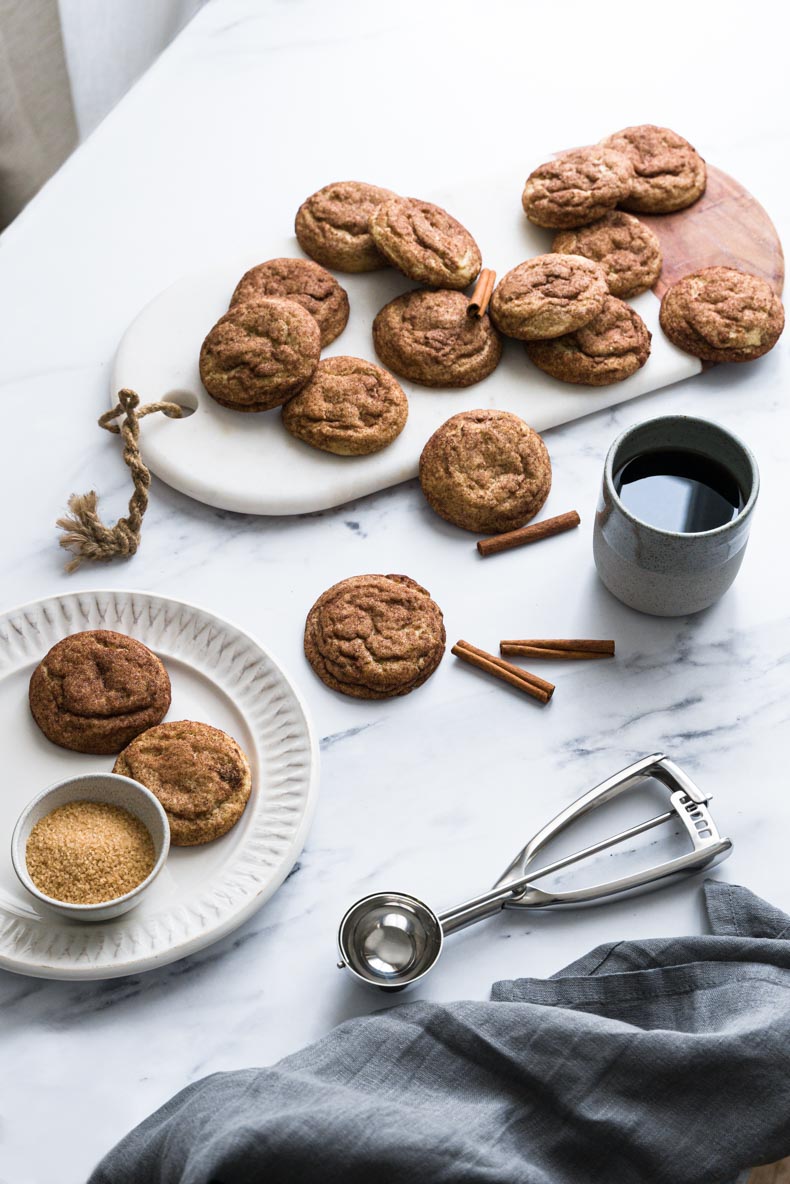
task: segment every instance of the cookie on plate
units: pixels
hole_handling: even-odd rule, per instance
[[[317,676],[329,687],[352,697],[376,700],[404,695],[423,684],[437,668],[443,656],[446,638],[442,613],[425,588],[405,575],[366,574],[346,579],[332,586],[319,597],[308,614],[304,638],[305,655]]]
[[[522,196],[522,205],[527,218],[538,226],[549,228],[569,228],[581,226],[598,219],[628,197],[634,178],[634,169],[628,157],[620,152],[598,145],[574,150],[541,165],[529,175]]]
[[[300,305],[291,300],[270,298],[235,305],[215,324],[203,342],[199,362],[200,377],[208,393],[220,404],[233,410],[245,412],[265,411],[281,405],[303,387],[314,371],[320,356],[320,335],[316,320]]]
[[[377,247],[389,262],[410,278],[429,287],[459,290],[466,288],[479,273],[482,263],[480,250],[471,234],[454,218],[441,207],[421,200],[396,196],[378,206],[370,218],[370,230]]]
[[[621,381],[629,377],[644,365],[650,353],[651,336],[640,316],[626,302],[608,295],[600,312],[586,325],[572,333],[550,340],[526,342],[527,355],[535,365],[553,377],[566,382],[598,387]]]
[[[387,367],[402,377],[424,386],[461,388],[477,383],[492,373],[501,358],[502,343],[487,314],[480,318],[468,316],[469,301],[463,293],[450,290],[415,290],[399,296],[381,309],[373,322],[373,341],[378,356]]]
[[[780,299],[765,279],[731,268],[713,266],[683,277],[664,294],[660,311],[660,325],[669,340],[686,352],[708,362],[743,362],[758,358],[773,348],[784,328],[784,309]]]
[[[99,754],[117,753],[139,734],[162,720],[170,705],[171,697],[170,679],[160,659],[139,641],[110,630],[93,630],[73,634],[54,645],[34,671],[29,684],[29,703],[34,720],[48,739],[64,748],[84,753]]]
[[[268,297],[285,298],[296,302],[315,318],[319,328],[321,348],[325,347],[338,337],[345,327],[349,316],[349,303],[347,293],[328,271],[315,262],[299,258],[276,258],[253,267],[242,276],[231,298],[230,307]]]
[[[363,455],[377,452],[391,443],[402,431],[408,417],[408,399],[396,379],[374,363],[354,357],[334,356],[322,360],[307,385],[283,406],[282,416],[284,426],[291,434],[318,449],[339,455]]]
[[[377,206],[395,196],[392,191],[361,182],[347,181],[327,185],[306,199],[299,208],[295,221],[295,232],[302,249],[322,266],[350,273],[367,272],[387,267],[389,263],[376,246],[369,229],[369,221]]]
[[[612,149],[629,157],[635,173],[630,192],[619,204],[625,209],[635,212],[659,214],[673,212],[690,206],[704,193],[706,186],[706,164],[689,142],[670,129],[653,125],[639,125],[623,129],[601,141],[601,145]]]
[[[565,230],[556,235],[552,244],[552,252],[582,256],[600,264],[604,271],[610,295],[623,298],[634,297],[652,288],[660,275],[662,264],[662,254],[658,238],[646,225],[633,216],[620,210],[616,210],[587,226],[573,230]]]
[[[599,264],[580,256],[553,253],[539,256],[528,260],[507,273],[495,288],[490,302],[490,314],[495,326],[506,335],[524,340],[556,337],[572,331],[587,323],[599,312],[608,293],[605,273]]]
[[[479,533],[498,533],[518,528],[533,518],[545,502],[551,488],[551,464],[548,452],[540,436],[520,418],[508,412],[493,410],[474,410],[457,414],[444,423],[428,440],[420,457],[419,476],[423,492],[432,509],[443,518],[461,528]]]
[[[251,793],[251,771],[245,754],[233,738],[215,727],[194,721],[174,721],[151,728],[139,736],[120,753],[113,768],[114,773],[130,777],[144,785],[158,798],[168,817],[172,845],[193,846],[209,842],[227,833],[241,817]]]

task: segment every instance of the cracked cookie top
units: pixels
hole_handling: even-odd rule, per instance
[[[602,216],[628,197],[634,178],[634,169],[628,157],[620,152],[599,145],[574,150],[541,165],[529,175],[522,196],[522,206],[528,219],[539,226],[549,228],[570,228],[585,225]]]
[[[378,451],[390,444],[400,433],[405,425],[408,413],[408,399],[395,378],[382,368],[369,361],[353,357],[335,356],[321,361],[306,386],[285,404],[282,412],[283,424],[292,435],[319,449],[339,455],[363,455]]]
[[[297,258],[277,258],[255,266],[246,272],[237,285],[230,302],[231,309],[238,304],[270,297],[286,298],[300,305],[313,316],[319,326],[322,349],[336,339],[345,327],[349,316],[349,304],[347,294],[330,273],[314,261]]]
[[[588,324],[573,332],[551,340],[526,342],[526,349],[529,357],[541,370],[562,381],[591,386],[601,386],[627,379],[645,364],[650,354],[651,334],[635,310],[618,298],[607,296],[601,310]]]
[[[399,375],[421,385],[432,387],[464,387],[480,381],[495,369],[501,357],[501,342],[487,315],[480,318],[468,316],[468,300],[462,292],[445,290],[433,291],[418,290],[403,294],[382,308],[373,322],[373,338],[376,352],[385,365]]]
[[[307,616],[304,641],[305,655],[316,674],[328,687],[353,697],[368,699],[383,699],[407,694],[427,680],[440,663],[445,647],[445,632],[441,610],[426,590],[408,576],[370,574],[348,578],[332,586],[318,598]]]
[[[199,361],[200,377],[208,393],[219,403],[234,410],[249,412],[264,411],[281,405],[305,384],[314,371],[320,357],[320,335],[316,320],[299,304],[289,299],[270,298],[235,305],[216,323],[203,342]]]
[[[784,327],[784,311],[782,302],[763,278],[728,267],[709,267],[683,277],[664,294],[660,311],[660,325],[667,337],[682,350],[708,362],[741,362],[756,359],[774,347]]]
[[[392,264],[411,279],[431,287],[460,290],[466,288],[479,273],[482,262],[480,250],[471,234],[455,219],[442,208],[431,203],[411,198],[395,197],[377,207],[370,219],[370,231],[378,248]]]
[[[34,671],[29,684],[29,703],[34,720],[47,738],[62,747],[84,753],[104,754],[117,753],[137,735],[161,721],[170,706],[171,690],[169,677],[160,659],[139,641],[110,630],[95,630],[73,634],[54,645]]]
[[[370,232],[369,221],[378,206],[396,195],[392,191],[361,182],[347,181],[327,185],[306,199],[299,208],[295,221],[296,236],[304,251],[323,266],[350,273],[368,272],[389,266],[389,262],[378,249]]]
[[[630,214],[616,210],[585,227],[560,232],[554,239],[551,250],[555,253],[579,255],[592,260],[603,267],[610,295],[623,298],[633,297],[652,288],[660,275],[662,264],[662,254],[658,238],[646,225]]]
[[[647,213],[667,213],[686,208],[701,196],[706,186],[706,167],[704,161],[688,141],[670,129],[652,125],[639,125],[623,129],[601,141],[601,145],[622,153],[631,161],[635,174],[629,195],[618,203],[626,210]]]
[[[597,263],[580,256],[560,254],[547,254],[529,259],[506,274],[494,290],[490,305],[491,318],[498,329],[509,336],[525,340],[556,337],[580,327],[592,319],[600,310],[608,292],[605,273]]]

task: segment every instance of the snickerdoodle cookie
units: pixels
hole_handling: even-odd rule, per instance
[[[568,228],[582,226],[602,216],[628,197],[634,178],[634,169],[628,157],[620,152],[599,145],[574,150],[541,165],[529,175],[522,196],[522,206],[528,219],[539,226],[549,228]]]
[[[479,247],[469,232],[454,218],[441,207],[421,200],[396,196],[378,206],[370,218],[370,230],[377,247],[391,263],[408,277],[427,286],[446,289],[464,289],[474,280],[481,268],[482,259]]]
[[[315,602],[307,617],[304,640],[305,655],[316,674],[327,686],[350,696],[365,699],[383,699],[407,694],[426,681],[439,665],[444,652],[446,636],[441,611],[426,590],[408,576],[371,574],[348,578],[332,586]]]
[[[496,368],[502,353],[501,341],[488,316],[478,318],[468,316],[469,301],[462,292],[447,290],[416,290],[401,295],[382,308],[373,321],[373,339],[376,352],[385,365],[399,375],[421,385],[432,387],[465,387],[481,381]]]
[[[536,366],[553,377],[567,382],[592,386],[601,386],[621,381],[629,377],[644,365],[650,353],[651,334],[638,314],[626,302],[608,295],[600,312],[586,325],[572,333],[550,340],[526,342],[527,354]]]
[[[659,240],[649,228],[635,217],[620,210],[616,210],[587,226],[578,229],[561,231],[554,239],[551,250],[555,253],[579,255],[599,263],[604,270],[610,294],[622,298],[633,297],[650,289],[658,279],[662,265],[662,255]]]
[[[206,843],[227,833],[241,817],[251,792],[251,774],[248,760],[239,745],[231,736],[207,724],[191,721],[174,721],[151,728],[127,746],[116,761],[112,772],[130,777],[144,785],[158,798],[168,817],[172,845],[191,846]]]
[[[530,259],[508,272],[494,289],[490,305],[490,314],[495,326],[506,335],[525,340],[556,337],[574,330],[589,322],[600,311],[608,291],[605,273],[599,264],[580,256],[559,254],[546,254]]]
[[[160,659],[139,641],[110,630],[95,630],[73,634],[54,645],[34,671],[29,686],[30,708],[36,723],[47,738],[62,747],[83,753],[104,754],[117,753],[139,734],[162,720],[170,705],[171,689],[169,677]]]
[[[231,308],[239,304],[268,297],[286,298],[300,305],[316,319],[320,332],[321,347],[324,348],[340,335],[347,323],[349,315],[349,303],[347,293],[328,271],[313,261],[299,258],[276,258],[255,266],[246,272],[237,285],[230,302]]]
[[[692,204],[704,193],[706,185],[706,167],[704,161],[688,141],[670,129],[653,125],[639,125],[623,129],[605,138],[600,144],[621,153],[629,158],[635,173],[630,193],[618,203],[625,209],[635,212],[660,214],[681,210]]]
[[[508,412],[493,410],[475,410],[457,414],[444,423],[427,442],[420,457],[419,476],[423,492],[432,508],[442,517],[459,527],[479,533],[499,533],[520,527],[532,518],[544,504],[551,487],[551,465],[548,452],[540,436],[520,418]]]
[[[321,450],[340,455],[361,455],[377,452],[391,443],[402,431],[408,417],[408,399],[396,379],[374,363],[354,357],[334,356],[321,361],[306,386],[283,406],[283,424],[292,435]]]
[[[208,393],[223,406],[242,412],[264,411],[279,406],[303,387],[314,371],[320,356],[320,335],[316,320],[300,305],[291,300],[269,298],[234,305],[213,327],[203,342],[199,361],[200,377]]]
[[[377,248],[370,233],[369,221],[377,206],[395,196],[392,191],[361,182],[347,181],[327,185],[306,199],[299,208],[295,222],[296,237],[304,251],[323,266],[350,273],[368,272],[389,266],[389,262]]]
[[[764,279],[732,268],[713,266],[685,276],[670,288],[663,297],[660,312],[660,325],[669,340],[681,349],[705,361],[714,362],[742,362],[756,359],[769,351],[776,343],[784,327],[784,309],[780,299]]]

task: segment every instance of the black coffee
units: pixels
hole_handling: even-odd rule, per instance
[[[745,499],[735,476],[724,466],[702,454],[686,449],[666,449],[646,452],[630,460],[614,474],[614,484],[620,499],[631,514],[642,521],[661,529],[686,533],[710,531],[729,522],[744,508]]]

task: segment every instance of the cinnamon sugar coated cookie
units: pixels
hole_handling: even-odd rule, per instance
[[[444,653],[446,636],[441,611],[425,589],[407,576],[370,574],[348,578],[332,586],[315,602],[307,617],[304,641],[305,654],[315,673],[328,687],[353,697],[365,699],[384,699],[407,694],[424,683],[437,668]]]
[[[475,410],[454,415],[434,433],[425,445],[420,460],[419,475],[423,493],[434,511],[456,526],[478,533],[499,533],[523,526],[540,510],[548,495],[551,485],[551,464],[547,450],[540,436],[520,418],[508,412],[491,410]]]
[[[315,318],[319,328],[321,348],[325,347],[338,337],[345,327],[349,316],[349,305],[347,293],[328,271],[313,261],[297,258],[277,258],[258,265],[246,272],[237,285],[230,302],[230,307],[243,303],[269,297],[285,298],[296,302]]]
[[[541,165],[529,175],[522,196],[522,206],[528,219],[539,226],[547,228],[565,228],[582,226],[599,218],[627,198],[634,178],[634,170],[629,158],[621,153],[599,145],[574,150]]]
[[[170,706],[171,688],[168,674],[159,658],[140,642],[111,630],[95,630],[73,634],[54,645],[34,671],[29,684],[29,703],[35,722],[48,739],[64,748],[84,753],[103,754],[117,753],[137,735],[161,721]]]
[[[307,385],[284,405],[282,414],[284,427],[293,435],[316,448],[339,455],[363,455],[378,451],[390,444],[402,431],[408,416],[408,399],[394,377],[373,363],[354,357],[336,356],[322,360]]]
[[[646,225],[630,214],[616,210],[587,226],[573,230],[565,230],[555,236],[552,246],[553,253],[579,255],[598,263],[603,268],[610,294],[623,298],[633,297],[653,287],[661,272],[662,256],[659,240]]]
[[[508,272],[494,289],[490,306],[491,317],[497,329],[509,336],[525,340],[555,337],[572,331],[587,323],[600,311],[608,291],[604,270],[596,263],[580,256],[557,254],[547,254],[530,259]]]
[[[295,232],[301,248],[322,266],[350,273],[368,272],[389,266],[389,262],[378,249],[370,233],[369,222],[377,206],[395,196],[392,191],[360,182],[348,181],[328,185],[311,195],[299,208],[295,222]]]
[[[172,844],[179,846],[195,846],[211,841],[227,833],[241,817],[251,792],[251,772],[246,756],[236,741],[226,733],[207,724],[191,721],[176,721],[157,726],[140,735],[118,756],[112,771],[140,782],[156,796],[167,814]]]
[[[488,316],[478,318],[468,316],[469,301],[462,292],[443,290],[435,291],[417,290],[399,296],[380,310],[373,323],[373,339],[376,352],[384,364],[400,376],[424,386],[460,388],[481,381],[496,368],[502,353],[501,341]]]
[[[735,269],[724,267],[709,267],[684,277],[669,289],[663,297],[660,312],[660,326],[670,341],[684,351],[708,362],[743,362],[758,358],[773,348],[784,328],[784,309],[780,299],[764,279]]]
[[[634,169],[635,175],[629,194],[618,203],[625,209],[635,212],[660,214],[681,210],[694,203],[706,189],[706,167],[704,161],[688,141],[670,129],[653,125],[639,125],[626,128],[602,140],[600,144],[628,156]]]
[[[439,206],[421,200],[397,196],[377,207],[370,219],[370,230],[377,247],[390,262],[408,277],[429,287],[460,290],[466,288],[479,273],[482,263],[480,250],[471,234],[454,218]]]
[[[305,384],[315,369],[320,357],[320,335],[316,320],[300,305],[290,300],[270,298],[234,305],[212,328],[202,345],[199,363],[201,380],[209,394],[220,404],[236,411],[249,412],[265,411],[281,405]]]
[[[572,333],[550,340],[526,342],[527,355],[535,365],[553,377],[567,382],[592,386],[602,386],[627,379],[644,365],[650,353],[651,334],[635,310],[623,301],[608,295],[600,312],[586,325]]]

